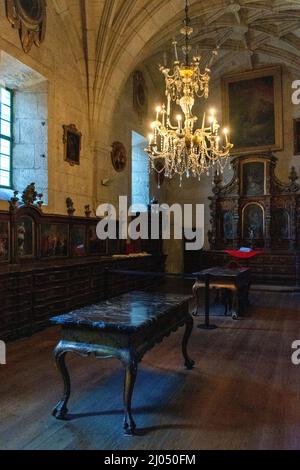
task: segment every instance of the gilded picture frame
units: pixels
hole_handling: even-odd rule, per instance
[[[121,142],[117,141],[112,144],[111,159],[112,164],[115,171],[119,173],[124,171],[126,167],[127,163],[127,152],[125,147]]]
[[[278,151],[283,149],[283,109],[282,86],[282,70],[280,66],[263,68],[227,75],[222,78],[222,100],[223,122],[230,127],[231,135],[231,139],[234,145],[234,154],[239,155],[250,152]]]
[[[71,165],[80,165],[80,156],[82,141],[82,134],[73,123],[69,125],[64,125],[63,127],[64,133],[63,137],[64,149],[64,159]]]
[[[46,0],[5,0],[6,15],[9,22],[11,23],[12,27],[18,30],[21,43],[25,53],[29,53],[34,43],[38,48],[45,39],[46,30],[47,14],[46,8],[47,8]]]

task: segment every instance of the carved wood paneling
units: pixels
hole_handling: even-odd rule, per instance
[[[263,213],[263,236],[256,236],[254,242],[257,247],[280,249],[287,249],[300,248],[300,234],[299,204],[300,198],[298,194],[300,187],[298,183],[298,176],[293,166],[289,176],[289,182],[285,183],[279,180],[276,174],[277,158],[272,154],[251,155],[235,158],[232,162],[234,173],[231,181],[227,184],[223,185],[222,175],[216,175],[214,181],[213,195],[210,199],[211,221],[211,229],[209,233],[209,241],[212,249],[238,248],[242,245],[250,245],[250,239],[243,230],[245,209],[249,204],[261,206]],[[264,189],[257,195],[245,196],[243,186],[243,168],[248,164],[254,162],[264,162]],[[224,232],[222,228],[224,211],[232,211],[235,228],[233,240],[224,238]],[[275,220],[280,221],[280,209],[286,211],[281,213],[282,223],[287,225],[281,232],[274,229]]]

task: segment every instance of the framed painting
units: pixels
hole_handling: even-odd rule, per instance
[[[0,263],[4,262],[9,260],[9,222],[0,222]]]
[[[46,32],[47,10],[46,0],[5,0],[6,9],[6,13],[8,20],[15,29],[19,30],[19,35],[24,52],[27,53],[31,50],[33,44],[39,47],[44,40]]]
[[[43,224],[41,227],[41,254],[43,258],[63,257],[68,255],[68,225],[62,224]]]
[[[223,234],[224,241],[231,240],[235,239],[234,238],[234,221],[233,212],[231,211],[223,211],[222,218],[222,222],[223,222],[222,226]]]
[[[111,159],[113,167],[114,168],[116,172],[121,172],[125,170],[127,162],[127,154],[125,146],[120,142],[117,141],[112,144],[112,146]]]
[[[278,208],[272,213],[272,217],[271,230],[272,239],[276,241],[280,241],[289,240],[291,235],[290,225],[290,217],[289,213],[286,209],[282,208]]]
[[[300,155],[300,118],[296,118],[298,119],[294,119],[294,155]]]
[[[139,114],[143,115],[147,114],[147,106],[148,102],[147,95],[148,95],[145,81],[143,73],[140,71],[135,71],[133,74],[133,102],[134,108]]]
[[[283,117],[282,86],[282,71],[280,66],[272,67],[239,73],[225,76],[222,80],[222,94],[223,122],[230,126],[231,134],[231,139],[234,145],[234,153],[237,155],[254,151],[255,152],[283,150]]]
[[[80,155],[81,147],[82,133],[78,130],[74,124],[73,124],[63,126],[64,132],[63,140],[64,144],[65,161],[69,162],[72,165],[80,165]]]
[[[86,227],[83,225],[74,225],[71,230],[71,254],[74,256],[85,256],[86,254]]]
[[[17,254],[18,258],[31,258],[35,256],[35,251],[34,247],[35,243],[35,223],[32,218],[27,216],[23,216],[18,220],[16,228],[16,232]]]
[[[242,192],[243,196],[261,196],[266,194],[266,165],[264,161],[253,161],[242,164]]]
[[[107,251],[107,240],[101,240],[97,237],[96,228],[96,224],[91,224],[88,228],[88,251],[90,255],[105,255]]]

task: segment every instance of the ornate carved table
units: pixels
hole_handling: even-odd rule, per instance
[[[54,352],[57,366],[62,376],[64,383],[64,396],[54,409],[52,414],[58,419],[66,419],[68,411],[67,404],[70,397],[71,388],[70,377],[65,362],[65,357],[68,352],[73,352],[83,356],[95,355],[96,358],[118,358],[124,366],[125,370],[124,393],[124,428],[125,434],[130,435],[134,434],[136,426],[132,416],[131,403],[137,372],[137,367],[147,350],[151,349],[155,344],[161,342],[164,337],[168,336],[182,326],[186,326],[182,344],[182,351],[186,367],[191,370],[194,365],[187,352],[187,344],[193,328],[193,320],[189,312],[189,296],[159,293],[150,293],[139,291],[134,291],[75,311],[64,315],[52,318],[52,322],[62,326],[62,339],[58,344]]]
[[[231,311],[232,318],[237,319],[242,309],[249,302],[248,298],[250,286],[250,269],[248,268],[238,267],[233,269],[226,267],[217,267],[204,270],[200,272],[193,273],[197,279],[192,291],[197,301],[197,311],[198,313],[199,299],[199,289],[205,287],[205,312],[206,318],[209,318],[210,300],[210,289],[216,289],[221,290],[223,299],[225,306],[225,315],[227,315],[228,307]]]

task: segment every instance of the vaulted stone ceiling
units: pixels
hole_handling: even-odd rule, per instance
[[[112,97],[118,95],[121,87],[138,64],[146,61],[153,62],[162,61],[163,52],[170,52],[170,46],[173,37],[180,38],[178,34],[184,14],[185,0],[53,0],[54,5],[63,22],[89,93],[91,115],[95,120],[101,119],[101,108],[112,109]],[[238,55],[246,67],[251,68],[266,62],[283,63],[300,73],[300,0],[190,0],[190,14],[194,26],[193,44],[197,46],[205,59],[212,49],[219,45],[219,56],[214,65],[214,72],[221,74],[233,57]]]
[[[194,29],[192,40],[193,47],[198,49],[202,55],[204,63],[208,61],[212,50],[219,46],[219,54],[213,65],[214,74],[221,74],[227,70],[233,60],[240,61],[242,67],[251,69],[268,62],[279,63],[285,63],[298,73],[300,68],[300,1],[263,1],[229,0],[223,3],[223,8],[218,8],[211,2],[202,2],[196,1],[191,7],[192,24]],[[169,26],[150,40],[143,51],[143,57],[152,55],[153,61],[162,60],[163,55],[166,50],[171,52],[169,46],[175,31],[179,31],[182,20],[182,12]],[[204,3],[211,3],[206,8],[202,7]],[[178,34],[175,39],[182,41]]]

